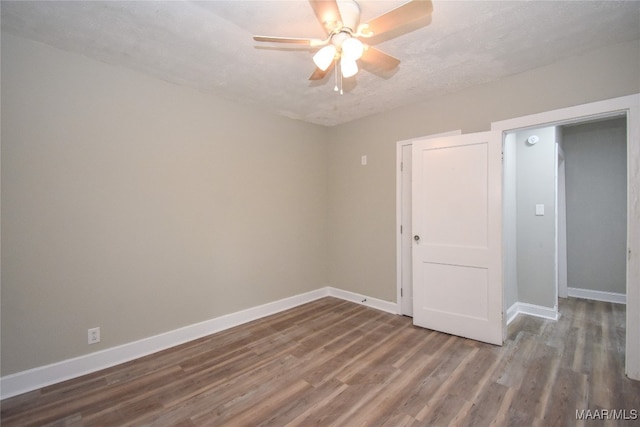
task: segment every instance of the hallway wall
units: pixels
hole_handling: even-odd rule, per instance
[[[516,132],[515,142],[516,148],[516,209],[518,302],[553,308],[557,305],[556,284],[556,263],[555,244],[556,240],[555,219],[555,179],[556,163],[555,159],[556,127],[547,127]],[[540,139],[535,145],[530,145],[526,139],[534,135]],[[541,205],[544,210],[542,215],[536,214],[536,205]]]
[[[563,127],[564,145],[566,160],[567,216],[567,235],[568,257],[567,261],[568,287],[626,294],[626,248],[627,216],[626,119],[618,118],[603,121]]]

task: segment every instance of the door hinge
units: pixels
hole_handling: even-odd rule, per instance
[[[403,297],[403,288],[401,288],[401,297]]]
[[[400,167],[400,171],[403,171],[403,162],[401,162]]]
[[[402,235],[403,231],[403,227],[401,224],[400,228],[400,232]]]

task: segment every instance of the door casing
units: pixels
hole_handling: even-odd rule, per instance
[[[448,132],[440,133],[396,142],[396,149],[396,221],[397,287],[397,313],[408,316],[412,316],[412,301],[410,311],[408,301],[413,295],[412,289],[408,293],[408,288],[412,287],[411,276],[407,273],[412,270],[411,244],[407,244],[406,240],[411,240],[412,233],[411,224],[411,188],[405,188],[406,182],[410,183],[410,176],[408,180],[406,174],[410,172],[410,168],[404,168],[403,165],[411,163],[411,148],[413,141],[458,135],[462,134],[461,129]]]

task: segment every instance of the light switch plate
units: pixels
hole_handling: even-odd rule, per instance
[[[544,216],[544,204],[536,204],[535,207],[535,215],[538,216]]]

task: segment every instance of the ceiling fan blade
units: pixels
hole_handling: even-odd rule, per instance
[[[380,50],[373,47],[368,47],[363,54],[359,61],[360,61],[363,67],[372,72],[385,71],[389,71],[395,68],[400,64],[400,60]]]
[[[328,35],[335,29],[342,20],[341,15],[336,0],[308,0],[316,16]]]
[[[371,20],[366,23],[366,33],[376,36],[419,19],[421,19],[431,14],[433,10],[433,6],[431,0],[412,0],[404,4]]]
[[[319,68],[316,67],[316,70],[313,72],[309,78],[309,80],[322,80],[326,75],[332,71],[335,66],[335,61],[333,61],[327,69],[323,71]]]
[[[266,36],[253,36],[254,41],[265,42],[284,43],[295,44],[299,44],[306,45],[314,47],[326,44],[325,41],[319,39],[303,38],[280,37]]]

